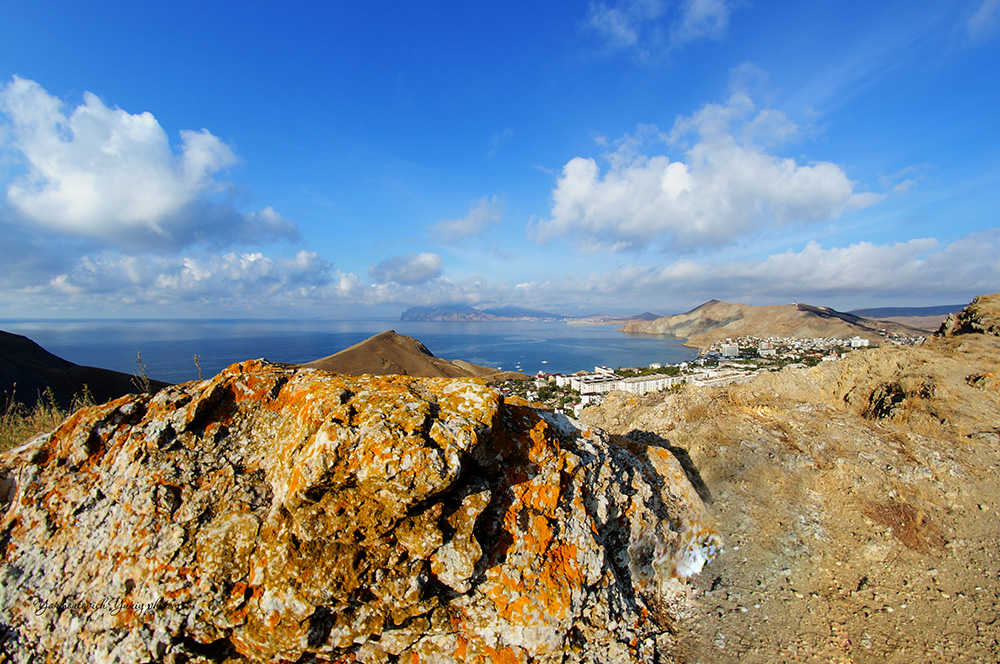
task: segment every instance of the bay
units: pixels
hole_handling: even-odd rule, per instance
[[[0,321],[1,330],[27,336],[50,352],[76,364],[106,368],[127,373],[136,373],[138,352],[151,378],[173,383],[196,379],[199,375],[193,356],[198,354],[203,377],[209,377],[232,363],[259,357],[278,362],[301,363],[325,357],[389,329],[416,338],[438,357],[513,371],[563,373],[594,369],[598,365],[617,367],[641,367],[656,362],[667,364],[691,360],[697,353],[672,337],[624,334],[614,325],[573,325],[552,321],[470,322],[436,322],[385,320],[330,321],[326,320],[50,320],[17,319]]]

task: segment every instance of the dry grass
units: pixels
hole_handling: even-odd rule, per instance
[[[74,397],[69,411],[59,408],[51,391],[40,394],[34,408],[29,408],[17,401],[13,391],[0,412],[0,453],[21,445],[37,435],[52,430],[70,414],[83,407],[93,405],[94,401],[88,389],[85,386],[83,393]]]
[[[908,548],[924,553],[929,553],[936,549],[941,549],[946,545],[946,541],[939,527],[929,519],[923,509],[918,509],[905,502],[891,501],[879,503],[869,503],[863,507],[862,512],[871,519],[885,526],[892,528],[892,534]]]

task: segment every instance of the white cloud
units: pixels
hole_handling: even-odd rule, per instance
[[[499,224],[503,218],[504,204],[503,199],[495,195],[491,197],[483,197],[472,207],[466,216],[458,219],[440,221],[431,227],[432,232],[443,242],[454,243],[468,237],[480,234],[489,226]]]
[[[0,313],[69,316],[119,315],[126,304],[131,315],[258,315],[262,312],[321,315],[347,311],[349,307],[374,306],[389,314],[417,304],[464,303],[475,306],[514,304],[571,313],[593,313],[599,310],[677,312],[713,298],[753,304],[769,304],[799,301],[847,309],[878,304],[943,304],[967,301],[975,295],[1000,290],[1000,227],[946,242],[927,237],[882,245],[864,241],[845,246],[825,246],[815,242],[760,258],[739,260],[682,258],[662,265],[627,264],[602,272],[555,271],[545,277],[515,284],[476,276],[456,282],[441,276],[428,281],[391,280],[366,283],[355,274],[340,272],[315,252],[303,251],[288,257],[271,256],[258,252],[197,253],[181,256],[131,256],[110,250],[79,258],[63,257],[60,270],[51,263],[13,263],[13,271],[0,271]],[[431,258],[397,257],[399,271],[427,262],[432,275],[439,260]]]
[[[52,265],[25,264],[17,275],[0,275],[0,315],[109,316],[121,317],[124,306],[131,316],[177,316],[262,315],[328,315],[365,300],[366,288],[355,275],[339,271],[313,251],[301,251],[291,256],[272,256],[257,252],[196,253],[180,256],[151,255],[133,256],[114,250],[105,250],[94,254],[72,258],[64,255],[60,269],[54,271]]]
[[[641,25],[644,21],[656,18],[662,13],[662,5],[657,3],[623,2],[613,7],[602,2],[591,3],[588,14],[587,25],[598,33],[605,41],[607,46],[612,49],[616,49],[634,46],[638,40]]]
[[[826,221],[879,200],[879,195],[855,191],[855,185],[840,167],[830,162],[801,163],[766,151],[764,145],[778,144],[799,133],[798,127],[779,111],[756,109],[747,95],[737,92],[724,104],[709,104],[690,116],[678,118],[668,136],[658,135],[670,145],[684,148],[685,161],[673,161],[665,155],[646,155],[641,152],[642,144],[655,128],[641,127],[636,137],[624,137],[615,151],[605,156],[610,167],[602,174],[595,158],[575,157],[565,165],[552,196],[551,219],[536,224],[537,239],[544,240],[567,235],[582,243],[597,242],[609,247],[633,246],[661,241],[679,248],[724,244],[759,229],[793,223]]]
[[[684,0],[680,16],[674,27],[673,34],[675,42],[678,45],[694,41],[701,38],[719,39],[723,36],[728,26],[731,8],[725,0]]]
[[[733,4],[730,0],[683,0],[674,11],[668,11],[669,4],[659,0],[619,0],[614,3],[594,2],[590,4],[585,24],[586,29],[598,36],[604,49],[609,52],[631,49],[643,60],[649,59],[657,54],[680,47],[700,39],[719,39],[723,37],[728,27]]]
[[[843,247],[825,247],[814,241],[797,250],[789,250],[758,259],[727,261],[680,259],[663,266],[626,265],[602,274],[575,275],[518,285],[521,298],[537,302],[589,302],[591,307],[616,306],[678,311],[714,298],[753,304],[771,304],[797,301],[848,309],[879,302],[903,304],[918,301],[928,304],[945,304],[967,301],[973,296],[1000,290],[1000,265],[995,258],[1000,252],[1000,227],[964,236],[948,244],[929,237],[882,245],[863,241]]]
[[[387,259],[371,267],[370,274],[375,281],[381,283],[393,282],[399,284],[422,284],[438,277],[441,273],[442,259],[436,253],[424,253],[415,254],[412,253]]]
[[[1000,0],[983,0],[978,8],[968,19],[966,25],[967,31],[969,36],[972,41],[981,41],[993,35],[1000,21]]]
[[[220,245],[236,242],[257,243],[273,239],[296,237],[296,226],[269,207],[246,215],[211,197],[224,189],[216,175],[238,162],[232,149],[207,130],[182,130],[176,155],[164,130],[150,112],[131,114],[119,108],[109,108],[95,95],[85,92],[82,103],[64,115],[62,102],[33,81],[16,77],[0,90],[0,111],[8,117],[7,146],[20,155],[27,170],[7,186],[7,200],[25,221],[69,235],[88,238],[131,250],[171,250],[196,243]]]
[[[283,297],[297,292],[301,295],[319,287],[327,286],[336,279],[331,265],[314,252],[304,250],[289,258],[267,256],[259,252],[230,252],[219,255],[191,255],[175,257],[151,256],[136,257],[108,251],[78,259],[71,269],[51,278],[50,285],[58,292],[72,295],[111,293],[128,299],[161,300],[180,302],[201,298],[218,299]]]

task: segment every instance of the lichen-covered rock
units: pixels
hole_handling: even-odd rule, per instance
[[[720,541],[683,469],[667,448],[610,438],[598,430],[579,431],[561,416],[504,403],[496,391],[470,379],[418,379],[401,376],[349,377],[252,361],[234,365],[211,380],[174,386],[154,396],[131,396],[78,412],[54,431],[0,457],[0,643],[10,661],[188,661],[475,662],[613,662],[662,660],[669,653],[671,621],[684,604],[687,578],[718,552]]]

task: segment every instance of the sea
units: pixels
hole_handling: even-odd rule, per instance
[[[596,366],[641,367],[652,363],[673,364],[693,359],[697,353],[674,337],[624,334],[616,325],[573,325],[556,321],[445,322],[382,320],[95,320],[47,320],[13,319],[0,321],[0,329],[29,337],[48,351],[76,364],[136,374],[140,361],[150,378],[172,383],[194,380],[200,375],[207,378],[234,362],[259,358],[277,362],[302,363],[329,356],[388,329],[417,339],[438,357],[449,360],[461,360],[507,371],[569,373],[582,370],[593,371]]]

